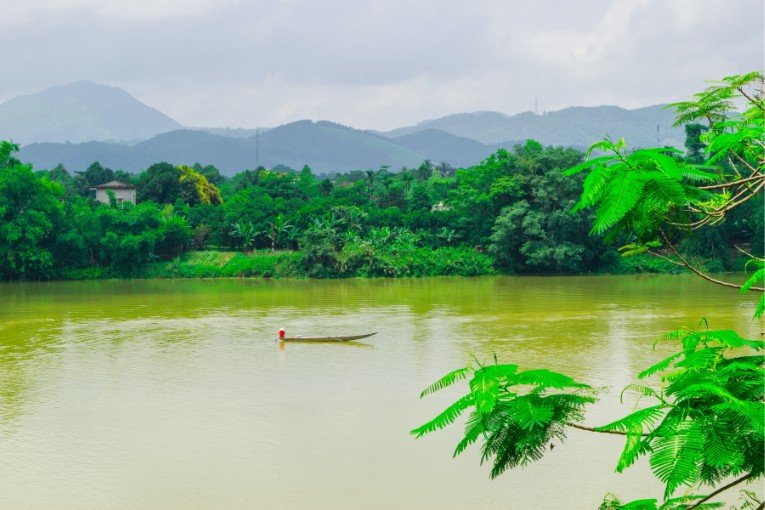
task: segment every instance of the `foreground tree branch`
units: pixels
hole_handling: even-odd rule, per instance
[[[688,262],[678,251],[666,235],[663,229],[660,229],[660,234],[668,247],[684,266],[702,278],[712,283],[723,286],[741,290],[742,285],[735,284],[714,278],[702,272],[697,268]],[[765,288],[762,287],[752,286],[751,290],[763,292]]]
[[[733,487],[750,479],[752,475],[748,474],[737,479],[730,483],[717,489],[702,499],[697,501],[691,506],[685,510],[692,510],[698,507],[707,501],[727,490]],[[763,507],[762,503],[759,508]]]

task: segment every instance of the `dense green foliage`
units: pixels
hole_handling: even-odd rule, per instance
[[[624,389],[654,401],[617,421],[591,430],[623,433],[627,441],[616,468],[620,472],[633,464],[640,456],[649,455],[652,470],[666,486],[665,499],[669,499],[680,486],[702,483],[715,484],[730,476],[759,477],[765,470],[763,433],[765,425],[762,400],[765,395],[763,356],[745,355],[750,350],[764,350],[765,342],[743,339],[731,330],[677,331],[664,336],[662,340],[679,341],[683,349],[639,373],[640,380],[660,374],[659,387],[643,384],[633,384]],[[472,407],[465,429],[465,435],[456,448],[455,455],[461,453],[471,444],[482,438],[482,461],[492,462],[491,476],[496,477],[507,469],[539,460],[549,448],[551,440],[564,440],[566,426],[582,428],[583,406],[595,402],[593,389],[564,375],[544,369],[520,371],[517,365],[494,364],[463,368],[452,372],[423,391],[424,396],[469,377],[468,393],[432,420],[411,431],[418,437],[451,424],[464,411]],[[739,352],[744,355],[727,356]]]
[[[582,408],[595,401],[591,388],[564,375],[544,370],[518,371],[518,366],[501,364],[469,366],[450,373],[423,392],[423,396],[470,377],[468,392],[433,420],[411,431],[418,437],[451,424],[463,412],[471,408],[463,439],[458,444],[455,455],[474,442],[482,441],[482,461],[492,460],[491,476],[542,458],[551,439],[564,440],[566,427],[625,436],[625,446],[615,468],[620,473],[645,455],[655,476],[665,484],[664,496],[623,503],[614,495],[606,495],[600,510],[637,510],[717,508],[722,504],[710,501],[720,493],[765,475],[765,357],[758,353],[765,349],[764,341],[744,339],[732,330],[709,330],[705,320],[703,330],[676,330],[659,339],[679,342],[681,350],[639,373],[637,382],[623,390],[638,394],[637,410],[612,423],[595,428],[582,425]],[[606,153],[573,167],[565,173],[573,176],[588,171],[576,210],[596,208],[591,233],[625,243],[621,251],[626,255],[653,255],[666,262],[685,267],[712,283],[763,293],[763,288],[755,286],[765,278],[765,260],[739,246],[755,270],[744,285],[721,281],[705,273],[679,246],[693,239],[692,233],[722,224],[759,201],[760,212],[765,184],[765,155],[761,137],[765,123],[762,73],[730,77],[696,95],[695,100],[676,104],[678,123],[706,119],[710,125],[688,130],[697,138],[689,143],[689,159],[680,158],[677,150],[662,148],[628,151],[624,140],[597,142],[587,154],[597,149]],[[765,508],[754,493],[747,494],[744,508]],[[732,115],[734,99],[745,98],[748,106],[742,114]],[[762,295],[753,316],[762,317],[765,300]],[[704,485],[717,488],[707,495],[693,494]]]

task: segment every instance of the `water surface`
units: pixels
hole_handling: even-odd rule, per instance
[[[221,280],[80,282],[0,285],[0,505],[1,509],[377,509],[596,508],[606,492],[613,491],[624,499],[659,496],[662,492],[643,463],[621,475],[613,473],[622,441],[575,431],[542,461],[490,481],[476,449],[451,460],[461,425],[416,441],[407,432],[447,406],[455,391],[418,400],[420,389],[473,358],[518,363],[525,368],[550,367],[597,386],[621,387],[672,347],[649,351],[656,334],[708,317],[714,328],[734,328],[754,339],[760,336],[759,326],[751,320],[754,299],[691,277],[651,276],[592,277],[494,277],[467,279],[300,281]],[[379,334],[356,345],[274,344],[275,332],[283,325],[289,334],[315,335],[375,331]],[[608,393],[587,420],[597,425],[630,411]]]

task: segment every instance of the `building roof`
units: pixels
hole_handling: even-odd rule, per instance
[[[135,189],[135,186],[114,180],[91,188],[89,189]]]

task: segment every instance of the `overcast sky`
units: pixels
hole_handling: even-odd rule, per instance
[[[120,87],[186,125],[243,127],[272,126],[304,118],[327,119],[362,128],[387,129],[456,112],[494,110],[512,114],[532,109],[538,96],[540,112],[576,105],[614,104],[631,108],[681,99],[703,87],[705,80],[763,68],[763,0],[348,0],[123,0],[0,0],[0,46],[3,50],[0,78],[0,100],[83,79]]]

